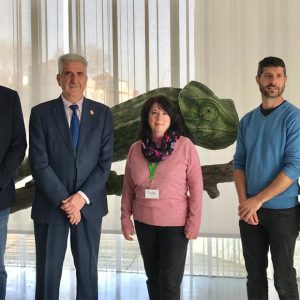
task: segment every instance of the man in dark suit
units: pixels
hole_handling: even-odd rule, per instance
[[[113,127],[110,109],[104,105],[86,98],[83,95],[87,82],[87,62],[85,58],[76,54],[65,54],[59,58],[57,81],[62,90],[61,96],[57,99],[40,104],[32,108],[29,127],[29,157],[32,174],[36,184],[36,190],[32,210],[36,247],[36,299],[49,299],[53,300],[59,298],[59,287],[69,231],[71,248],[76,269],[77,283],[77,300],[98,299],[97,265],[101,230],[102,217],[107,214],[106,182],[110,171],[113,149]]]
[[[5,300],[7,275],[4,263],[4,257],[7,234],[7,226],[10,207],[14,205],[16,199],[14,182],[13,178],[16,171],[24,158],[27,145],[26,142],[26,136],[20,100],[17,92],[6,87],[0,86],[0,300]]]

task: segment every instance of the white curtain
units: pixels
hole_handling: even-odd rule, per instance
[[[174,0],[128,0],[124,1],[110,0],[71,1],[71,40],[70,47],[72,51],[83,53],[89,60],[90,87],[87,93],[93,95],[97,89],[100,99],[111,106],[127,100],[148,90],[163,86],[174,86],[179,87],[186,84],[190,76],[190,63],[188,59],[190,28],[189,22],[193,17],[191,6],[194,1]]]
[[[16,0],[8,1],[0,0],[2,11],[0,40],[1,84],[18,89],[27,116],[31,106],[57,96],[59,92],[55,78],[57,71],[57,58],[62,54],[70,51],[80,53],[87,57],[89,64],[89,84],[87,90],[88,95],[111,106],[131,98],[148,90],[164,86],[183,87],[193,75],[193,43],[193,1],[177,0],[64,0],[53,1],[49,0]]]
[[[233,98],[240,117],[246,112],[260,104],[260,96],[255,80],[258,61],[266,56],[272,55],[282,57],[286,63],[289,78],[287,83],[285,95],[293,104],[300,105],[298,90],[300,83],[300,40],[298,30],[300,26],[300,2],[296,0],[221,0],[38,0],[0,0],[2,15],[0,22],[0,83],[18,90],[22,102],[26,125],[32,105],[57,97],[60,91],[56,83],[57,63],[58,56],[67,52],[77,52],[86,56],[89,62],[89,81],[87,89],[87,96],[112,106],[152,89],[164,86],[183,87],[191,80],[198,80],[212,89],[219,98]],[[229,235],[238,233],[237,200],[233,182],[218,185],[221,194],[219,198],[211,199],[204,192],[204,200],[202,234],[213,235]],[[213,151],[201,148],[198,151],[203,165],[225,163],[231,160],[235,149],[235,144],[223,150]],[[110,197],[110,213],[105,219],[105,229],[119,230],[119,198]],[[13,215],[10,224],[12,230],[31,228],[30,209]],[[125,166],[123,162],[113,167],[120,170]]]
[[[73,52],[81,53],[88,59],[89,65],[88,70],[89,78],[86,95],[91,98],[112,106],[155,88],[165,86],[183,87],[193,76],[193,58],[189,56],[193,53],[193,35],[194,1],[176,0],[58,0],[16,0],[8,1],[0,0],[3,17],[0,21],[1,28],[0,39],[0,74],[1,84],[16,89],[20,95],[27,126],[32,105],[57,97],[61,91],[56,83],[57,59],[62,53]],[[11,230],[32,230],[32,224],[28,210],[12,214],[9,225]],[[105,228],[111,230],[119,230],[119,197],[110,197],[111,212],[106,219]],[[123,169],[124,162],[113,165],[118,169]]]
[[[6,1],[0,0],[2,15],[0,22],[1,29],[0,38],[0,84],[16,89],[20,94],[26,125],[27,125],[31,107],[36,104],[57,95],[59,90],[55,81],[55,76],[57,68],[56,58],[64,52],[64,36],[63,29],[64,1],[42,1],[18,0]]]

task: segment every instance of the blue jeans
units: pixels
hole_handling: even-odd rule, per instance
[[[274,284],[279,296],[280,300],[299,300],[298,289],[296,277],[296,271],[293,265],[293,260],[296,240],[298,235],[299,217],[299,209],[297,207],[286,209],[268,209],[262,208],[258,210],[259,225],[250,225],[241,220],[239,224],[246,268],[248,274],[247,279],[247,291],[249,300],[268,300],[268,283],[267,279],[268,253],[270,250],[274,271]]]
[[[9,216],[10,208],[0,211],[0,300],[4,300],[5,298],[6,292],[6,288],[7,274],[5,269],[4,258],[6,244],[7,236],[7,225]]]

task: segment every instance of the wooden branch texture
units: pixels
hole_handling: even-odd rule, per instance
[[[208,194],[211,199],[219,198],[220,193],[218,189],[217,184],[227,182],[233,182],[233,173],[232,162],[228,162],[230,163],[224,164],[210,165],[202,166],[202,169],[204,181],[204,189]],[[25,186],[16,190],[17,200],[15,206],[11,208],[11,213],[30,207],[32,204],[34,193],[35,186],[33,180],[28,182]],[[116,172],[112,171],[109,176],[107,184],[107,191],[109,195],[113,194],[117,195],[121,195],[124,175],[118,175]],[[24,177],[23,173],[21,177]]]

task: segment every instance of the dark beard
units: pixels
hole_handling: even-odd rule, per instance
[[[269,85],[265,87],[264,87],[260,84],[259,83],[259,88],[261,93],[265,96],[269,98],[274,99],[280,97],[283,93],[285,88],[285,84],[282,88],[278,88],[276,85],[277,93],[271,93],[268,91],[268,87],[272,86],[273,85]]]

